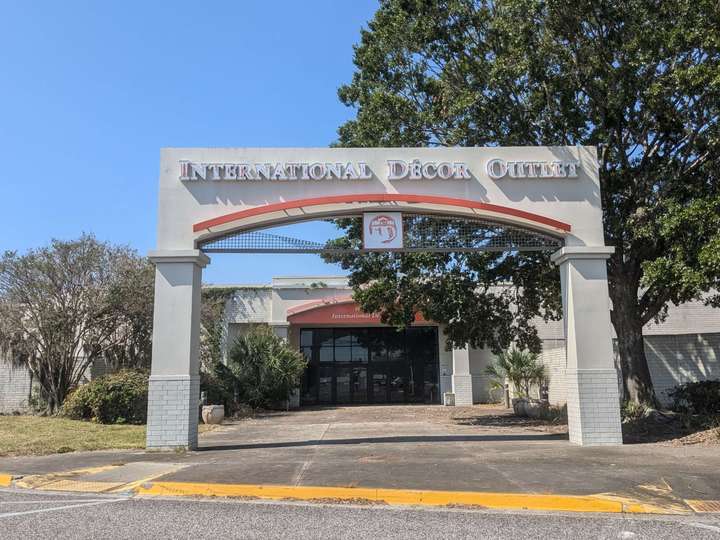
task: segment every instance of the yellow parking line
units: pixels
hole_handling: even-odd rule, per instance
[[[442,506],[455,505],[465,505],[496,509],[516,510],[520,509],[553,511],[619,513],[634,509],[626,509],[622,502],[597,496],[576,496],[570,495],[445,491],[421,490],[405,490],[374,488],[358,488],[237,484],[188,483],[182,482],[154,482],[139,486],[135,490],[138,495],[163,496],[249,497],[253,498],[272,499],[319,500],[323,501],[342,500],[352,500],[378,502],[389,504]]]

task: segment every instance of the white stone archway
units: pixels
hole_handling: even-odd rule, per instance
[[[382,210],[479,217],[562,237],[565,245],[552,258],[560,267],[567,347],[566,377],[570,441],[579,444],[621,444],[617,375],[613,359],[605,262],[614,248],[604,246],[596,152],[592,147],[515,147],[511,148],[387,148],[378,149],[270,148],[167,148],[161,154],[157,249],[149,254],[157,269],[156,273],[152,371],[150,381],[147,440],[148,448],[196,447],[197,443],[197,408],[199,397],[198,351],[201,274],[209,259],[197,246],[225,234],[317,218]],[[453,383],[461,392],[467,365],[467,352],[455,350],[453,362],[457,367]]]

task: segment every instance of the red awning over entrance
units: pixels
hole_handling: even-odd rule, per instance
[[[300,324],[347,325],[370,324],[381,324],[380,317],[377,313],[370,314],[363,312],[350,296],[336,296],[313,301],[288,309],[287,321],[291,324]],[[426,322],[419,312],[415,319],[415,323]]]

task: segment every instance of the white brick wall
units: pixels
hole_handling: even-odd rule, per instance
[[[594,369],[590,370],[566,370],[566,382],[569,430],[571,442],[584,445],[609,445],[622,444],[617,375],[615,369]]]
[[[548,398],[551,404],[558,405],[565,404],[567,399],[567,391],[565,381],[566,355],[565,344],[564,339],[549,339],[543,341],[543,349],[539,359],[545,366],[546,370],[546,374],[549,380]]]
[[[187,447],[196,448],[198,436],[199,398],[200,381],[199,376],[151,376],[149,384],[147,442],[147,448],[170,448]]]
[[[453,391],[455,395],[455,404],[458,406],[473,405],[473,386],[472,375],[468,374],[458,374],[460,375],[453,374],[452,379]]]
[[[481,350],[471,348],[469,352],[470,366],[470,372],[472,376],[472,397],[474,403],[487,403],[499,401],[503,399],[502,391],[491,392],[492,384],[492,379],[486,373],[486,369],[490,363],[494,361],[494,356],[490,351],[482,349]]]
[[[14,367],[10,362],[0,359],[0,413],[9,414],[15,412],[27,412],[29,409],[29,399],[31,391],[32,379],[29,371],[24,367]]]

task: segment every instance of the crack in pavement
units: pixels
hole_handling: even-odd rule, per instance
[[[305,461],[300,469],[296,475],[294,481],[294,485],[299,486],[305,473],[313,461],[313,459],[318,451],[318,445],[313,447],[313,450],[309,458]],[[324,438],[329,429],[331,424],[327,423],[324,428],[317,442],[321,442]]]

